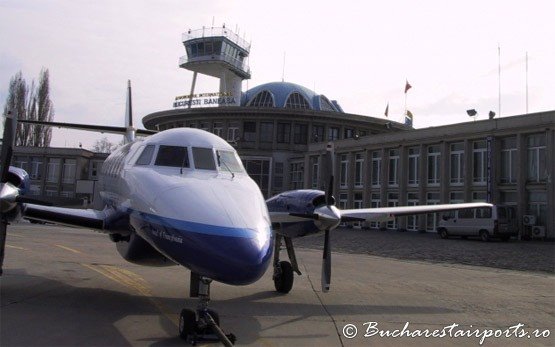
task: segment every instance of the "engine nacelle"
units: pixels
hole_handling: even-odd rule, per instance
[[[297,190],[281,193],[271,198],[266,201],[269,212],[286,212],[294,214],[307,215],[312,215],[316,208],[326,204],[326,197],[324,192],[319,190]],[[288,237],[301,237],[306,235],[318,233],[324,231],[311,219],[307,219],[307,222],[281,223],[277,225],[273,225],[274,230],[278,233]]]
[[[135,233],[131,233],[130,235],[122,237],[112,236],[112,240],[116,242],[116,246],[117,250],[124,259],[132,263],[145,266],[159,267],[177,265],[160,253],[141,237]]]
[[[7,183],[1,185],[2,191],[1,211],[4,216],[10,221],[14,220],[19,218],[21,212],[19,204],[16,203],[17,196],[27,194],[29,187],[29,176],[25,170],[15,167],[10,166],[8,172]]]

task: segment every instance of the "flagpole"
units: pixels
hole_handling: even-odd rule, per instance
[[[499,117],[501,117],[501,72],[500,53],[500,46],[498,42],[498,88],[499,92],[498,97],[498,104],[499,102],[498,111]]]
[[[528,52],[526,52],[526,114],[528,114],[529,110],[529,102],[528,85]]]

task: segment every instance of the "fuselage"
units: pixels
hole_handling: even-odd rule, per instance
[[[140,236],[167,258],[203,276],[226,283],[238,285],[252,283],[261,277],[269,265],[273,248],[273,237],[267,207],[258,186],[246,173],[235,150],[226,142],[217,136],[201,130],[188,128],[168,130],[121,147],[108,157],[101,172],[101,196],[113,218],[110,226],[113,230],[125,229]]]

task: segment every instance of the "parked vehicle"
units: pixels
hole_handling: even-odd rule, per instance
[[[498,238],[504,241],[509,240],[511,236],[518,236],[518,230],[516,218],[516,213],[514,207],[508,206],[494,205],[493,207],[457,210],[445,214],[438,224],[437,231],[441,238],[447,238],[451,236],[472,237],[480,237],[482,241],[487,241],[491,238]]]

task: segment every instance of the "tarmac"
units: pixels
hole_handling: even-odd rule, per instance
[[[442,346],[448,345],[463,346],[555,346],[555,275],[549,271],[527,271],[445,262],[436,262],[333,251],[332,281],[330,293],[322,293],[320,288],[321,250],[298,247],[297,254],[303,276],[296,276],[293,289],[287,296],[274,292],[271,269],[255,284],[238,287],[212,283],[210,308],[219,312],[222,330],[234,333],[240,346]],[[0,346],[182,346],[187,344],[177,336],[178,313],[185,307],[194,308],[197,300],[189,298],[189,271],[177,266],[161,268],[143,267],[128,263],[120,257],[108,236],[85,230],[22,222],[9,226],[4,271],[1,281]],[[481,247],[481,243],[468,241],[464,247]],[[440,248],[452,244],[438,243]],[[342,238],[338,232],[334,239]]]

